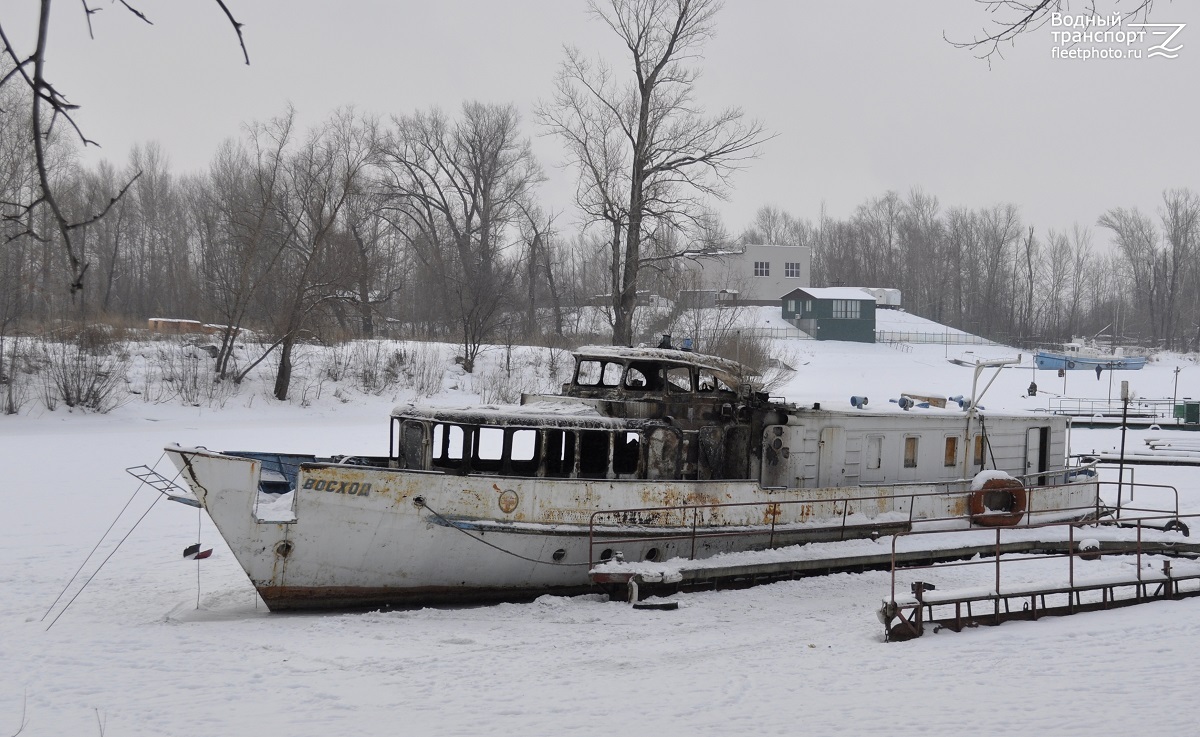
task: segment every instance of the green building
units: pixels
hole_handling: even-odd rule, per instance
[[[875,318],[876,300],[873,295],[861,289],[845,287],[825,288],[798,288],[782,296],[782,317],[818,340],[838,340],[869,343],[875,343]]]

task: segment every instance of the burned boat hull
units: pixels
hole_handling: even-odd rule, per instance
[[[888,534],[930,520],[957,519],[969,527],[969,490],[966,485],[922,484],[898,486],[768,489],[751,480],[653,481],[616,479],[546,479],[480,475],[468,476],[334,463],[303,463],[297,468],[290,514],[280,514],[274,497],[261,492],[263,460],[170,445],[166,450],[269,608],[273,611],[443,604],[528,599],[544,594],[574,594],[592,589],[587,573],[597,561],[619,554],[628,561],[697,557],[800,543]],[[1080,475],[1073,483],[1044,488],[1031,507],[1031,518],[1081,516],[1097,499],[1094,477]]]
[[[1095,472],[1066,467],[1066,418],[979,413],[973,400],[966,411],[930,409],[918,415],[895,409],[876,411],[800,407],[768,397],[743,365],[685,351],[598,346],[580,349],[563,397],[524,397],[521,406],[397,407],[391,415],[387,456],[328,458],[260,452],[225,452],[169,445],[167,453],[271,609],[337,608],[487,601],[588,590],[591,567],[604,560],[646,561],[695,558],[802,543],[886,535],[927,524],[951,529],[1086,517],[1099,512]],[[972,488],[972,482],[987,474],[1003,474],[1001,489]]]

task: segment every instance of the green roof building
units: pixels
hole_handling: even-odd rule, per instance
[[[798,288],[782,296],[782,317],[818,340],[838,340],[869,343],[875,343],[875,318],[876,300],[873,295],[859,288],[833,287],[829,288]]]

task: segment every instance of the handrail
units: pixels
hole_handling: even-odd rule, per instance
[[[817,531],[835,529],[839,531],[839,540],[845,540],[847,531],[855,528],[872,527],[879,528],[889,523],[849,524],[850,503],[888,501],[908,504],[908,526],[914,523],[970,522],[970,514],[914,518],[917,499],[936,497],[968,499],[976,490],[970,489],[970,480],[959,480],[932,491],[912,491],[908,493],[847,495],[823,499],[782,499],[742,502],[700,503],[603,510],[594,511],[589,518],[589,563],[594,566],[598,562],[594,555],[598,538],[607,540],[618,539],[624,543],[690,540],[689,559],[695,559],[696,540],[768,534],[767,548],[774,548],[780,525],[781,508],[795,505],[832,504],[835,515],[840,516],[839,524],[827,527],[819,527],[803,522],[783,523],[786,529]],[[1091,465],[1053,472],[1028,474],[1019,478],[1063,476],[1063,484],[1026,486],[1027,498],[1036,501],[1038,489],[1054,490],[1078,484],[1098,484],[1095,501],[1086,505],[1039,510],[1029,505],[1016,527],[1031,527],[1031,515],[1050,513],[1076,514],[1098,519],[1104,511],[1100,500],[1098,476]],[[762,525],[727,525],[704,531],[699,524],[701,511],[745,508],[766,507],[765,514],[772,521]],[[659,534],[633,537],[626,535],[604,534],[607,525],[599,523],[605,517],[616,518],[621,529],[655,527],[662,530],[684,529],[676,534]],[[660,512],[677,513],[682,525],[665,525],[629,524],[627,520],[634,515],[642,516]],[[931,484],[888,484],[873,488],[927,487]],[[1081,470],[1089,473],[1086,477],[1081,477]],[[1176,510],[1178,506],[1178,495],[1176,491]]]
[[[995,565],[995,592],[1000,595],[1001,567],[1003,556],[1001,548],[1001,535],[1005,530],[1022,529],[1020,530],[1068,527],[1068,553],[1024,553],[1018,558],[1009,557],[1009,561],[1047,560],[1057,558],[1069,558],[1069,586],[1074,587],[1074,559],[1078,554],[1075,543],[1075,529],[1089,526],[1104,527],[1133,524],[1136,528],[1136,537],[1130,548],[1110,548],[1104,554],[1114,554],[1124,552],[1134,552],[1137,557],[1138,580],[1141,580],[1141,557],[1143,553],[1143,530],[1148,527],[1165,531],[1170,523],[1178,523],[1182,520],[1200,518],[1200,513],[1182,515],[1167,513],[1141,517],[1123,521],[1119,519],[1079,521],[1056,521],[994,528],[996,539],[994,560],[975,559],[924,565],[904,565],[905,572],[968,566]],[[944,532],[932,530],[911,530],[894,534],[891,541],[890,603],[896,603],[897,544],[901,539]],[[1161,527],[1147,524],[1161,520],[1165,524]]]
[[[1126,482],[1112,481],[1097,481],[1102,486],[1116,486],[1119,494],[1122,489],[1129,489],[1131,502],[1134,490],[1157,489],[1168,489],[1173,493],[1174,501],[1173,514],[1179,517],[1179,490],[1172,485],[1135,482],[1131,480]],[[1137,511],[1168,512],[1171,510],[1149,509],[1123,506],[1118,498],[1117,509],[1123,511]]]
[[[1097,414],[1113,416],[1120,416],[1125,409],[1123,400],[1117,399],[1063,398],[1051,399],[1048,410],[1052,413],[1080,417],[1091,417]],[[1173,414],[1176,401],[1169,399],[1145,399],[1139,398],[1129,402],[1128,417],[1153,417],[1161,419],[1174,419]]]

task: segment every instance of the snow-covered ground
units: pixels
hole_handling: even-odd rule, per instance
[[[330,383],[300,406],[271,401],[260,383],[212,408],[133,399],[105,416],[31,408],[0,423],[0,734],[212,735],[743,734],[1192,734],[1200,730],[1190,707],[1200,638],[1200,600],[1194,599],[884,643],[875,611],[890,587],[888,573],[837,575],[733,591],[679,595],[678,611],[640,611],[593,596],[471,608],[318,615],[269,615],[209,522],[198,511],[139,492],[61,601],[55,599],[138,486],[122,469],[159,458],[164,443],[325,453],[385,453],[388,409],[411,396],[402,383],[378,395]],[[873,409],[904,393],[969,395],[973,371],[946,360],[1017,356],[1007,347],[903,346],[797,341],[776,346],[797,371],[777,393],[798,401],[848,408],[851,394],[868,395]],[[1170,356],[1114,378],[1128,379],[1139,396],[1162,397],[1200,395],[1200,370],[1194,357]],[[990,409],[1046,409],[1049,396],[1026,397],[1028,383],[1062,394],[1065,379],[1032,369],[1026,355],[1024,367],[1004,371],[981,402]],[[1200,512],[1195,470],[1143,467],[1137,480],[1177,485],[1185,511]],[[461,403],[479,394],[474,379],[451,369],[434,401]],[[1065,380],[1068,395],[1105,398],[1109,377],[1071,371]],[[1075,430],[1074,451],[1114,447],[1119,432]],[[215,551],[210,559],[188,563],[180,552],[198,537]],[[542,360],[521,353],[523,371],[552,386]],[[983,573],[960,568],[944,574],[952,585],[971,585]],[[62,615],[63,606],[110,553],[112,558]],[[504,352],[497,348],[479,371],[495,371]],[[1130,445],[1150,432],[1130,431]]]

